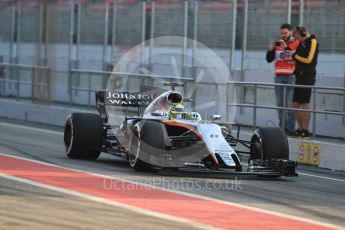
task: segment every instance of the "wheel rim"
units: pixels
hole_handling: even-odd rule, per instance
[[[140,134],[139,129],[138,127],[134,127],[133,130],[133,132],[130,138],[130,143],[129,141],[130,149],[133,146],[137,146],[134,152],[135,155],[134,156],[131,152],[129,155],[129,163],[131,167],[135,167],[136,164],[138,160],[140,149]],[[133,137],[135,134],[136,132],[137,136],[137,141],[136,145],[133,145]]]
[[[260,160],[263,156],[263,143],[261,138],[254,134],[251,141],[250,150],[253,155],[251,155],[251,158],[260,158]]]
[[[65,127],[64,134],[64,141],[67,154],[68,153],[69,153],[72,147],[73,141],[73,125],[72,118],[70,117],[68,117]]]

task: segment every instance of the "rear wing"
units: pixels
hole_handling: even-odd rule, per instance
[[[106,111],[106,106],[115,106],[130,107],[134,107],[138,108],[138,116],[140,116],[140,110],[142,107],[146,107],[152,102],[154,98],[154,94],[148,94],[134,93],[124,92],[102,91],[96,91],[96,107],[100,114],[102,119],[106,121],[108,120],[108,115]]]

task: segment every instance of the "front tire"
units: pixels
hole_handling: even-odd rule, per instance
[[[274,127],[266,127],[262,128],[257,128],[254,132],[251,141],[251,159],[260,159],[264,160],[279,159],[289,159],[289,147],[287,138],[284,132],[280,128]]]
[[[66,154],[69,158],[80,159],[84,159],[93,160],[98,158],[101,152],[101,148],[103,135],[103,122],[98,114],[84,113],[72,113],[67,119],[65,124],[64,133],[64,139]]]

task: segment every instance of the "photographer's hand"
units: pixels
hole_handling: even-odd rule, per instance
[[[276,45],[273,40],[269,45],[268,47],[268,51],[273,51],[275,49]]]

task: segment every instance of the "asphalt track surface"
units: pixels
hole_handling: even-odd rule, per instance
[[[150,173],[139,173],[132,170],[124,160],[104,154],[96,161],[71,160],[65,156],[61,128],[52,127],[9,120],[0,120],[0,153],[52,164],[102,175],[124,179],[128,181],[137,182],[170,190],[180,191],[186,193],[261,209],[276,213],[289,215],[310,220],[312,222],[329,224],[341,228],[345,226],[345,174],[341,172],[333,172],[312,167],[298,167],[299,177],[291,178],[265,179],[254,177],[232,177],[227,179],[187,177],[177,177],[164,174]],[[204,227],[169,219],[163,219],[158,216],[147,215],[128,209],[89,200],[59,191],[44,188],[8,177],[0,176],[0,225],[0,229],[33,229],[44,228],[57,229],[61,228],[78,229],[112,229],[129,228],[156,229],[197,228]],[[109,183],[106,189],[112,189],[108,186],[117,186]],[[287,226],[281,226],[282,230]]]

